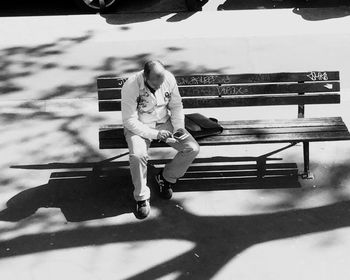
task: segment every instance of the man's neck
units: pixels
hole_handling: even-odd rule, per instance
[[[146,86],[151,92],[152,93],[154,94],[156,90],[155,90],[148,84],[146,80],[144,82]]]

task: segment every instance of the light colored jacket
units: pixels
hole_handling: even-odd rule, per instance
[[[122,88],[121,95],[121,103],[122,119],[124,127],[134,133],[144,138],[153,139],[157,139],[158,131],[155,126],[158,124],[167,122],[169,117],[174,128],[174,132],[180,128],[184,128],[184,116],[182,100],[178,88],[175,77],[168,71],[165,72],[165,80],[159,89],[154,94],[145,86],[143,72],[141,71],[130,77],[129,77]]]

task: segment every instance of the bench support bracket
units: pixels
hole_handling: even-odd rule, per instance
[[[114,160],[120,158],[129,154],[129,152],[124,152],[126,153],[120,154],[118,155],[101,161],[96,163],[97,164],[94,164],[92,171],[94,172],[98,172],[102,170],[103,165],[113,161]]]
[[[299,142],[292,142],[292,143],[286,146],[268,153],[260,156],[257,159],[257,173],[258,179],[262,179],[265,176],[266,172],[266,162],[268,157],[275,154],[287,149],[296,145]]]

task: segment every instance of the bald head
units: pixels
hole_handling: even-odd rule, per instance
[[[145,63],[144,68],[144,74],[146,82],[155,90],[159,89],[161,85],[164,82],[165,78],[165,70],[164,66],[160,61],[156,60],[152,60]]]
[[[146,78],[149,78],[151,74],[152,75],[163,75],[165,70],[164,67],[164,66],[160,61],[156,60],[149,60],[151,61],[147,61],[144,66],[144,73]]]

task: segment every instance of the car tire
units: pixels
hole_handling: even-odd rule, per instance
[[[74,0],[77,6],[85,12],[94,13],[104,13],[110,11],[115,8],[117,0]]]

